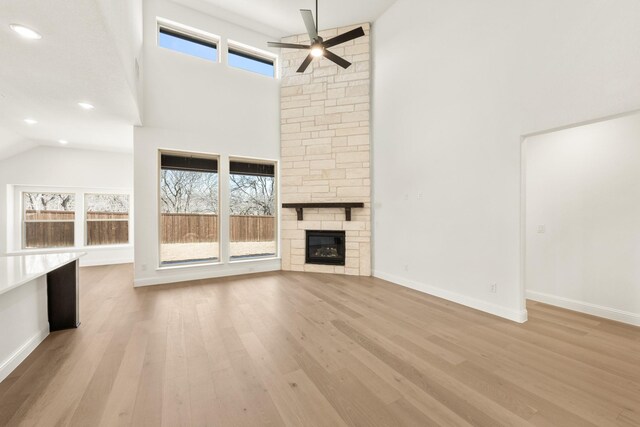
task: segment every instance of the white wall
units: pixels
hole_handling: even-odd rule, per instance
[[[472,1],[398,0],[374,25],[373,155],[374,159],[374,272],[378,276],[518,321],[526,320],[520,258],[521,152],[521,135],[640,108],[640,26],[640,3],[633,0],[545,0],[541,1],[509,0]],[[490,292],[493,283],[497,284],[497,293]]]
[[[0,127],[0,161],[13,156],[30,149],[38,145],[35,141],[25,138],[5,128]]]
[[[98,5],[104,18],[105,24],[109,32],[119,56],[125,73],[132,97],[135,101],[138,108],[139,115],[141,115],[140,107],[142,94],[136,62],[141,66],[140,61],[143,40],[142,33],[142,0],[99,0]]]
[[[95,190],[103,189],[131,191],[133,183],[133,158],[131,154],[116,153],[41,146],[22,153],[10,158],[0,161],[0,254],[12,253],[20,250],[19,240],[15,238],[15,227],[20,227],[20,218],[15,213],[14,188],[21,186],[33,186],[57,188],[85,188]],[[106,247],[98,248],[81,248],[89,254],[81,259],[81,265],[91,265],[128,262],[133,261],[133,244],[115,249]]]
[[[640,325],[640,114],[528,138],[526,144],[526,284],[529,298],[597,315]]]
[[[209,266],[158,269],[158,149],[167,149],[216,154],[221,156],[221,174],[226,171],[229,155],[277,160],[279,156],[279,80],[228,67],[225,63],[214,63],[158,47],[156,43],[156,16],[173,21],[239,42],[264,49],[270,36],[257,33],[171,2],[160,0],[146,0],[144,14],[144,127],[135,128],[134,145],[136,211],[147,213],[136,218],[135,285],[147,285],[257,271],[280,269],[280,260],[257,261]],[[228,207],[225,200],[226,183],[221,179],[221,248],[224,257]]]

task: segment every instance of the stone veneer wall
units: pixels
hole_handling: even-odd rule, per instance
[[[345,221],[344,209],[304,209],[304,221],[297,221],[295,209],[282,209],[281,242],[282,270],[319,272],[369,276],[371,272],[371,193],[370,150],[370,24],[362,24],[367,35],[329,50],[353,63],[346,71],[327,59],[314,60],[304,74],[295,73],[308,51],[283,50],[281,55],[282,75],[281,104],[281,203],[308,202],[365,202],[365,209],[352,209],[352,222]],[[305,265],[305,230],[346,230],[346,266]],[[326,40],[360,25],[322,31],[321,36]],[[284,42],[308,44],[308,35],[285,37]]]

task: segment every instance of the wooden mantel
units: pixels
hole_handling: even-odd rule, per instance
[[[296,209],[298,222],[303,220],[303,209],[308,208],[341,208],[345,209],[345,217],[346,221],[351,221],[351,208],[364,208],[364,203],[360,202],[346,203],[337,203],[327,202],[325,203],[317,202],[315,203],[283,203],[282,207]]]

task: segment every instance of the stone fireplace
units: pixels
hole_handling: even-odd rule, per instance
[[[362,24],[366,36],[333,48],[333,52],[353,63],[346,71],[325,59],[315,60],[303,75],[295,72],[306,55],[305,51],[283,50],[281,55],[282,73],[281,98],[281,200],[283,204],[308,203],[315,204],[362,203],[364,207],[350,209],[350,221],[344,208],[323,207],[305,208],[303,218],[299,220],[298,212],[292,208],[282,208],[281,249],[283,270],[319,272],[369,276],[371,272],[370,100],[370,24]],[[309,236],[319,232],[341,233],[344,252],[342,261],[333,263],[335,240],[320,252],[324,259],[310,259],[308,240]],[[320,32],[325,40],[360,26],[355,25]],[[285,38],[282,42],[309,43],[307,34]]]

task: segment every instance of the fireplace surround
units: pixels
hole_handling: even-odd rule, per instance
[[[363,26],[366,36],[343,45],[344,55],[353,65],[344,71],[329,61],[314,61],[304,75],[296,72],[300,62],[304,61],[305,53],[297,50],[286,50],[281,53],[282,64],[281,93],[281,147],[280,165],[281,201],[280,250],[283,271],[294,271],[367,276],[371,276],[371,172],[370,139],[370,25],[355,22],[352,26],[323,30],[319,35],[327,39],[349,31],[356,26]],[[323,263],[308,263],[306,230],[339,230],[345,233],[345,262],[327,263],[328,259],[315,260]],[[307,33],[282,39],[288,43],[308,43]]]
[[[346,236],[344,231],[328,231],[306,230],[306,253],[305,262],[308,264],[334,265],[345,266],[346,245],[345,244]]]

